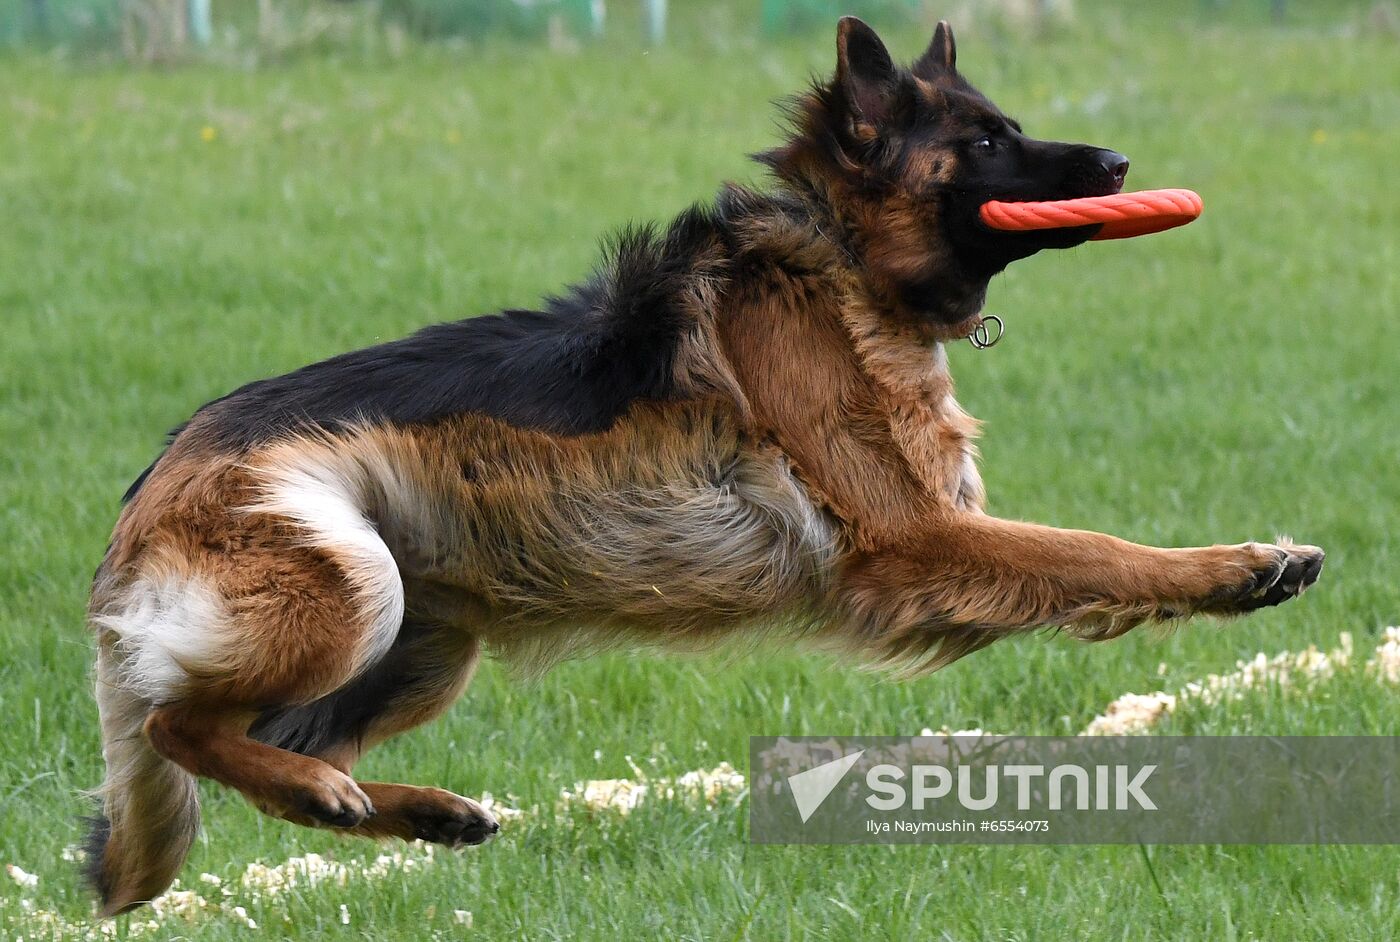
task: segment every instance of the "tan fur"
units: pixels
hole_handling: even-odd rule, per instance
[[[393,553],[409,591],[409,610],[452,624],[467,623],[472,634],[528,670],[541,670],[563,657],[627,641],[703,644],[716,632],[754,618],[798,611],[817,593],[834,549],[828,523],[809,506],[777,449],[750,447],[742,441],[732,411],[714,404],[638,409],[626,424],[606,433],[567,439],[511,428],[487,419],[465,416],[425,430],[370,429],[342,440],[285,442],[250,460],[250,466],[278,476],[295,466],[341,467],[344,475],[361,475],[379,533]]]

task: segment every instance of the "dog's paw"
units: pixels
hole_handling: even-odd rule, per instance
[[[423,796],[402,810],[415,838],[429,842],[454,847],[483,843],[501,829],[497,820],[477,802],[441,789],[423,789]]]
[[[1203,608],[1204,611],[1220,614],[1241,614],[1280,604],[1301,594],[1316,582],[1323,567],[1325,554],[1319,547],[1296,544],[1282,538],[1278,545],[1254,543],[1244,544],[1238,548],[1241,558],[1238,564],[1241,575],[1214,595]]]
[[[292,812],[288,819],[309,819],[321,825],[339,828],[354,828],[376,813],[369,796],[348,776],[329,768],[314,780],[298,783],[291,805]]]

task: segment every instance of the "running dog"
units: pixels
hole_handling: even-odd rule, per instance
[[[483,650],[535,673],[565,658],[623,645],[700,649],[726,636],[797,638],[908,674],[933,670],[999,639],[1047,625],[1087,640],[1111,639],[1144,622],[1249,612],[1296,597],[1320,575],[1322,550],[1285,542],[1165,549],[987,516],[974,445],[978,424],[955,402],[944,345],[977,332],[989,280],[1017,258],[1085,242],[1097,227],[1029,233],[994,232],[977,221],[983,201],[1091,197],[1120,191],[1129,161],[1111,149],[1034,140],[957,72],[952,31],[940,23],[927,50],[906,70],[862,21],[840,20],[835,75],[794,101],[790,137],[760,158],[776,180],[768,193],[731,185],[661,229],[635,228],[614,240],[595,276],[542,306],[427,327],[415,335],[250,384],[199,409],[131,488],[91,592],[90,621],[98,639],[97,690],[107,771],[90,863],[103,914],[120,913],[161,893],[174,878],[198,829],[197,775],[232,786],[265,812],[298,824],[457,846],[485,841],[499,825],[479,803],[437,788],[355,781],[349,772],[367,748],[440,715],[463,691]]]

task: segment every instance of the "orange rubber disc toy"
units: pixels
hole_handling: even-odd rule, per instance
[[[1202,213],[1203,205],[1200,195],[1188,189],[1160,189],[1057,201],[1011,202],[990,201],[980,207],[980,219],[990,228],[1007,231],[1020,231],[1074,227],[1099,224],[1102,228],[1091,240],[1121,239],[1148,234],[1184,225],[1196,219]]]

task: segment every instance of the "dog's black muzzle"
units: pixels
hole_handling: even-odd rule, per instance
[[[1115,151],[1090,145],[1027,141],[1023,146],[1023,171],[1030,185],[1022,192],[1005,198],[1021,200],[1050,200],[1113,195],[1122,190],[1129,167],[1129,158]]]
[[[1091,148],[1091,154],[1085,156],[1078,164],[1067,183],[1071,190],[1084,189],[1083,196],[1097,196],[1115,194],[1121,191],[1129,168],[1129,161],[1127,157],[1114,151],[1100,148]]]

